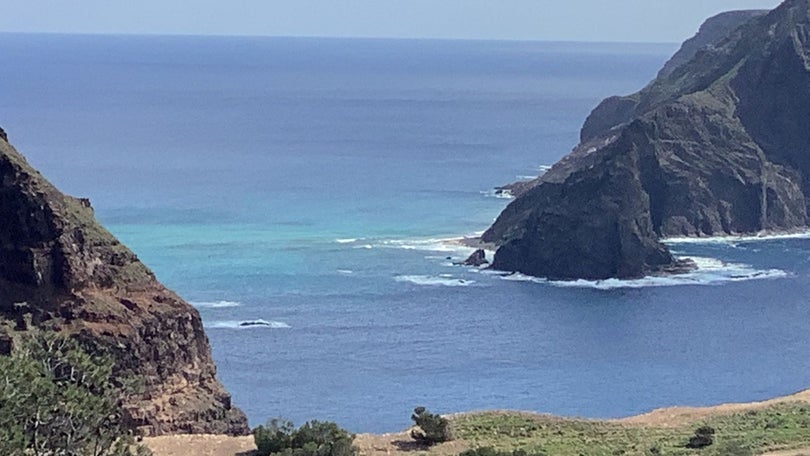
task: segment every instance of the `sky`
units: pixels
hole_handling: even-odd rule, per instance
[[[773,9],[780,0],[0,0],[0,31],[9,32],[237,35],[473,39],[650,42],[680,42],[694,34],[704,19],[719,12],[736,9]]]

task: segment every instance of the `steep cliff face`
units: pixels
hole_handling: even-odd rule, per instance
[[[526,187],[482,238],[500,246],[493,263],[498,268],[538,275],[567,278],[635,277],[667,268],[673,263],[665,247],[657,241],[660,236],[696,236],[758,232],[764,230],[788,230],[806,226],[810,169],[810,0],[788,0],[767,15],[749,14],[754,18],[694,54],[690,60],[666,71],[638,94],[602,103],[599,123],[591,122],[581,144],[534,183]]]
[[[767,14],[770,10],[740,10],[721,13],[706,20],[700,27],[696,35],[684,42],[676,53],[667,61],[658,74],[659,78],[666,77],[673,73],[675,69],[689,62],[699,52],[719,43],[737,28],[754,18]]]
[[[159,283],[138,258],[95,221],[89,201],[63,195],[27,163],[2,134],[0,138],[0,300],[0,333],[12,335],[32,326],[66,333],[113,354],[116,360],[116,377],[138,379],[142,391],[126,400],[125,411],[134,426],[145,435],[173,433],[217,433],[243,434],[249,431],[244,414],[230,404],[230,396],[218,381],[208,342],[197,311]]]
[[[665,64],[658,74],[659,79],[668,77],[677,69],[692,60],[698,52],[709,50],[721,42],[736,29],[752,19],[767,14],[768,10],[745,10],[743,11],[732,11],[719,14],[708,19],[702,24],[696,35],[683,43],[680,48]],[[602,101],[591,113],[586,120],[581,130],[580,138],[582,143],[595,138],[613,128],[629,121],[639,114],[638,109],[645,92],[643,89],[641,92],[627,96],[612,96]]]

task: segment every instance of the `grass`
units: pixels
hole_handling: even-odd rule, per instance
[[[713,416],[684,426],[672,427],[629,425],[617,422],[567,419],[516,413],[495,412],[460,415],[453,418],[452,423],[456,437],[471,448],[490,447],[504,451],[520,449],[532,455],[564,456],[673,455],[739,456],[760,454],[769,450],[799,448],[810,445],[810,404],[799,402],[779,404],[764,408],[734,414]],[[715,429],[714,444],[701,450],[687,449],[684,445],[697,428],[705,425]]]

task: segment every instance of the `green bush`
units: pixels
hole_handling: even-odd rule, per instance
[[[294,427],[290,421],[278,419],[272,419],[264,426],[259,426],[253,430],[254,440],[260,454],[267,455],[280,452],[283,450],[291,447],[291,440]]]
[[[264,426],[259,426],[253,430],[254,439],[260,456],[274,455],[285,456],[356,456],[358,452],[353,445],[354,436],[332,422],[309,421],[296,430],[291,422],[285,420],[273,419]]]
[[[131,448],[132,438],[124,425],[120,411],[120,399],[125,391],[110,382],[113,364],[112,359],[106,356],[93,356],[82,350],[77,341],[49,332],[43,332],[21,337],[11,356],[0,356],[0,454],[9,455],[121,456],[135,454],[141,455],[150,454],[144,447]]]
[[[463,452],[458,456],[546,456],[546,453],[542,452],[537,452],[529,453],[521,449],[516,449],[510,452],[509,451],[497,450],[491,447],[479,447],[481,448],[470,449]]]
[[[709,426],[703,426],[696,429],[694,436],[691,437],[685,446],[692,449],[698,449],[703,448],[709,446],[713,444],[714,440],[715,429]]]
[[[430,413],[423,407],[416,407],[411,417],[417,427],[411,430],[411,437],[416,440],[421,441],[427,444],[431,445],[452,440],[453,439],[448,420],[438,415]]]

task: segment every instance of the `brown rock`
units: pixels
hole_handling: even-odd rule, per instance
[[[27,163],[21,155],[6,142],[0,142],[0,304],[0,322],[9,327],[21,321],[35,327],[60,331],[111,352],[116,360],[115,375],[122,378],[134,378],[140,380],[142,392],[126,399],[124,409],[130,422],[143,435],[182,433],[245,434],[249,431],[244,413],[231,405],[230,396],[216,378],[216,370],[199,314],[196,310],[158,282],[152,272],[129,250],[95,221],[89,201],[63,195]]]

